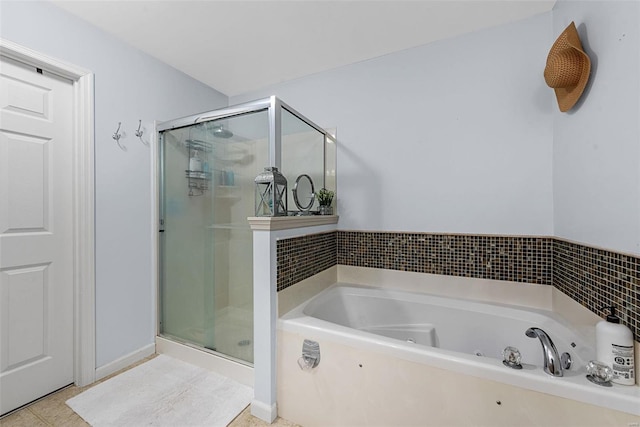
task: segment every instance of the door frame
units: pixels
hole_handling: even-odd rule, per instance
[[[0,55],[41,69],[73,81],[73,118],[72,165],[73,235],[73,288],[74,300],[73,304],[74,366],[74,383],[79,386],[84,386],[95,382],[96,361],[95,354],[95,237],[94,192],[94,75],[88,70],[63,62],[7,40],[0,38]]]

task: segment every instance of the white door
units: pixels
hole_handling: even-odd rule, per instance
[[[2,56],[0,62],[0,415],[73,382],[73,273],[73,212],[72,187],[73,89],[72,82]]]

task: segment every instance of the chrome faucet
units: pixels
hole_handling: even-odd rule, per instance
[[[547,374],[557,377],[563,377],[563,369],[561,359],[556,348],[551,339],[544,330],[534,327],[530,327],[525,333],[527,337],[534,338],[538,338],[542,344],[544,364],[543,369]]]

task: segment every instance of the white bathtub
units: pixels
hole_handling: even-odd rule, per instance
[[[539,340],[526,337],[525,332],[529,327],[540,327],[551,337],[559,353],[568,352],[574,362],[572,368],[565,375],[582,373],[587,362],[595,357],[595,344],[588,338],[577,335],[564,320],[552,312],[505,305],[492,304],[420,294],[372,288],[341,285],[336,286],[316,297],[301,309],[304,315],[360,331],[364,337],[367,333],[379,336],[371,337],[397,347],[399,339],[412,347],[428,346],[474,356],[482,356],[502,360],[502,350],[508,346],[517,347],[523,355],[523,363],[532,365],[543,366],[542,347]]]
[[[425,294],[346,284],[336,284],[281,317],[278,328],[282,331],[303,338],[316,339],[320,344],[321,355],[320,369],[324,363],[341,363],[322,350],[338,344],[355,350],[357,355],[369,352],[505,384],[640,416],[640,387],[615,386],[607,388],[593,384],[585,378],[587,361],[595,358],[595,345],[592,333],[581,334],[563,318],[554,312],[518,306],[449,298]],[[571,356],[573,363],[570,369],[564,371],[564,377],[553,377],[543,372],[543,354],[540,340],[526,337],[525,332],[530,327],[542,328],[553,341],[559,353],[568,352]],[[517,347],[522,354],[523,370],[513,370],[502,363],[502,350],[507,346]],[[412,373],[402,373],[398,375],[411,377]]]

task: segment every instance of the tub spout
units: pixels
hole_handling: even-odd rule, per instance
[[[552,376],[559,377],[563,377],[563,370],[558,352],[551,339],[543,329],[532,327],[526,330],[526,336],[532,338],[538,338],[542,344],[544,364],[543,371]]]

